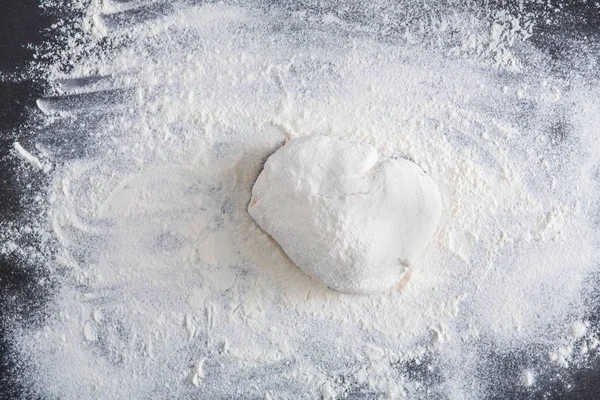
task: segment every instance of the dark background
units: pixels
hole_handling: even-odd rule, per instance
[[[66,16],[48,14],[40,8],[37,0],[0,0],[0,223],[25,223],[44,211],[29,200],[35,188],[45,184],[43,175],[22,167],[20,162],[10,154],[13,142],[17,140],[27,148],[35,143],[35,126],[40,123],[41,117],[34,103],[47,89],[44,77],[33,67],[34,51],[30,45],[50,44],[59,48],[61,44],[50,34],[50,25]],[[550,56],[555,68],[569,72],[598,67],[600,56],[597,45],[600,41],[600,7],[595,1],[570,1],[557,8],[557,2],[544,2],[540,5],[524,5],[518,1],[482,1],[482,6],[504,8],[524,7],[527,11],[533,11],[538,21],[531,41]],[[6,340],[8,326],[26,326],[42,322],[45,301],[52,291],[52,285],[40,285],[39,280],[45,275],[42,267],[16,256],[0,254],[0,399],[38,398],[27,391],[27,384],[19,379],[21,363],[11,357],[10,341]],[[569,370],[558,369],[538,378],[535,389],[507,388],[501,383],[516,372],[519,364],[519,354],[503,355],[490,354],[489,358],[499,372],[496,382],[489,382],[493,399],[557,399],[600,400],[600,360],[596,359],[589,367]],[[573,64],[572,41],[590,46],[589,62]],[[594,326],[599,326],[600,316],[596,313],[589,316]],[[28,242],[35,243],[36,238],[19,238],[21,246]],[[415,367],[414,374],[421,373]],[[597,303],[592,307],[600,310]],[[28,189],[24,182],[32,185]]]
[[[31,46],[52,40],[47,30],[60,17],[42,13],[37,0],[0,0],[0,224],[32,220],[40,210],[32,206],[30,194],[43,183],[43,177],[27,168],[22,168],[21,161],[10,155],[13,143],[16,139],[25,146],[35,141],[33,134],[39,115],[36,111],[35,101],[46,90],[43,78],[38,72],[30,70],[29,65],[33,61],[34,51]],[[36,398],[25,393],[27,385],[19,380],[19,370],[23,367],[19,361],[11,358],[10,343],[7,339],[7,330],[9,326],[36,324],[43,313],[39,312],[50,294],[48,287],[40,287],[39,280],[45,274],[41,267],[15,255],[0,254],[0,399],[19,399]],[[18,240],[19,244],[35,243],[35,239],[23,237]],[[28,189],[25,184],[32,184]],[[0,230],[0,241],[3,236]]]

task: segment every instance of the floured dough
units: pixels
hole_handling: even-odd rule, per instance
[[[306,273],[331,288],[342,292],[367,294],[382,291],[397,284],[434,234],[441,214],[441,198],[436,184],[416,164],[404,159],[392,159],[380,160],[376,151],[371,145],[321,136],[312,136],[291,140],[269,157],[254,185],[248,211],[261,228],[273,237],[294,263]]]

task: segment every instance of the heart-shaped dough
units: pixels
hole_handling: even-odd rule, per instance
[[[397,284],[434,234],[441,215],[441,199],[436,183],[415,164],[405,159],[392,159],[380,160],[376,151],[371,145],[321,136],[311,136],[291,140],[269,157],[254,185],[248,211],[261,228],[274,238],[291,260],[306,273],[331,288],[342,292],[367,294],[382,291]]]

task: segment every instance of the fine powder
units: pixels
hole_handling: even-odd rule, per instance
[[[404,159],[379,160],[376,150],[371,145],[320,136],[311,136],[290,141],[268,158],[252,189],[252,197],[247,210],[262,229],[273,237],[295,264],[308,274],[332,289],[349,293],[369,294],[388,289],[398,284],[433,235],[441,215],[441,200],[437,186],[416,164]]]
[[[25,258],[46,271],[39,284],[49,294],[37,324],[4,321],[19,374],[31,398],[326,399],[485,399],[543,395],[548,383],[568,374],[567,368],[584,368],[598,356],[598,328],[590,321],[600,258],[598,219],[599,99],[598,70],[585,56],[599,53],[593,42],[572,41],[567,65],[540,50],[529,38],[540,20],[520,9],[498,10],[465,2],[425,1],[404,2],[322,1],[283,2],[239,1],[199,4],[195,2],[45,1],[50,12],[74,16],[56,24],[53,32],[63,46],[38,49],[39,64],[52,88],[37,104],[44,116],[31,142],[20,140],[13,150],[29,173],[47,177],[50,186],[30,193],[44,213],[13,224],[1,223],[0,252]],[[382,159],[412,160],[438,185],[443,210],[437,230],[405,285],[365,297],[331,290],[303,273],[247,213],[252,190],[265,160],[287,141],[317,135],[372,145]]]

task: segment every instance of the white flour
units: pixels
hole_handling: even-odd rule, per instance
[[[306,273],[330,288],[346,293],[369,294],[387,290],[399,284],[434,234],[441,215],[441,200],[437,185],[416,164],[404,159],[381,159],[371,145],[321,136],[309,136],[289,141],[268,158],[252,189],[248,212],[263,230],[273,238],[296,265]]]
[[[163,17],[132,26],[120,21],[118,12],[138,3],[93,3],[80,26],[60,31],[72,39],[47,72],[61,94],[118,88],[126,94],[68,105],[44,99],[39,107],[49,114],[50,136],[73,137],[84,155],[75,157],[41,139],[38,146],[55,165],[48,197],[48,219],[39,221],[40,228],[53,231],[57,251],[47,267],[59,284],[43,326],[15,329],[14,337],[31,391],[52,398],[294,398],[419,398],[480,399],[497,395],[498,373],[504,371],[502,387],[533,389],[554,368],[572,363],[597,354],[596,331],[586,326],[586,301],[598,260],[597,231],[598,88],[593,79],[544,70],[544,55],[527,41],[533,24],[526,16],[458,7],[448,16],[445,4],[413,5],[366,5],[349,1],[339,9],[308,5],[289,9],[275,5],[194,5],[183,1],[154,10]],[[318,133],[372,143],[383,157],[399,156],[415,161],[440,187],[444,212],[437,232],[406,287],[371,296],[352,296],[326,289],[303,274],[256,225],[246,210],[253,184],[264,159],[286,139]],[[522,353],[517,370],[500,370],[503,358]],[[13,231],[6,230],[2,252],[16,251],[10,240]],[[67,79],[91,75],[103,77],[85,84]]]

